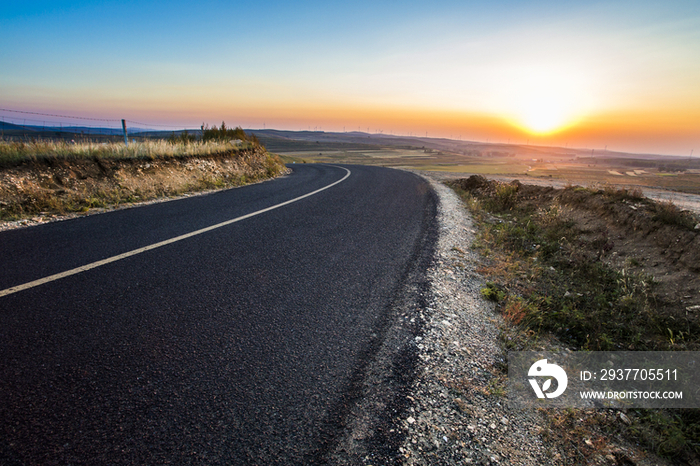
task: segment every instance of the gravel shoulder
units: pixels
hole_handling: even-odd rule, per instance
[[[439,235],[434,264],[428,273],[431,289],[431,297],[426,317],[423,335],[416,338],[420,361],[410,398],[412,403],[402,423],[408,434],[400,450],[407,465],[504,464],[534,465],[553,463],[540,436],[543,419],[537,412],[511,412],[506,408],[504,394],[506,354],[498,347],[499,319],[492,305],[481,298],[480,289],[484,284],[483,278],[475,271],[479,258],[469,247],[474,238],[475,230],[462,202],[452,190],[424,173],[439,197]]]

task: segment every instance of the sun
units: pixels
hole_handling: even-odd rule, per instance
[[[538,69],[529,68],[518,73],[519,79],[513,81],[509,87],[508,118],[513,125],[530,134],[541,136],[545,136],[560,132],[578,123],[586,113],[590,105],[588,99],[589,93],[586,85],[572,73],[549,67],[543,67]]]
[[[532,95],[530,99],[527,99],[519,110],[518,118],[520,125],[529,132],[540,135],[545,135],[554,133],[562,130],[567,127],[572,123],[573,117],[569,113],[564,102],[555,96],[549,95]]]

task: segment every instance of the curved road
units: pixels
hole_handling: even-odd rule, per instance
[[[0,330],[0,464],[323,464],[339,439],[365,367],[369,364],[391,316],[391,307],[406,285],[407,271],[425,258],[435,232],[436,199],[426,182],[410,173],[374,167],[311,165],[293,165],[293,174],[276,180],[222,192],[0,233]],[[279,206],[233,223],[222,223],[275,206]],[[217,228],[168,242],[213,225]],[[114,260],[130,250],[136,254]],[[95,268],[75,270],[91,263]],[[55,276],[45,283],[35,281]]]

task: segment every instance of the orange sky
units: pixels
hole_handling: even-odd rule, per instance
[[[157,1],[142,0],[135,15],[119,1],[99,2],[36,2],[14,5],[0,12],[0,39],[7,46],[0,49],[0,108],[108,119],[125,119],[177,129],[197,127],[203,123],[260,128],[337,131],[354,130],[496,142],[533,143],[679,155],[700,152],[700,2],[687,0],[583,2],[527,1],[462,2],[442,1],[433,4],[358,2],[344,4],[277,2],[203,3],[197,7],[175,1],[166,12]],[[13,115],[0,113],[5,122]]]

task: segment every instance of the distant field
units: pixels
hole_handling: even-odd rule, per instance
[[[423,150],[407,150],[386,148],[386,149],[350,150],[327,150],[309,151],[277,152],[277,154],[290,161],[302,162],[304,161],[308,163],[317,162],[330,162],[371,165],[394,166],[404,165],[417,166],[421,166],[425,163],[431,162],[433,163],[437,160],[437,156],[433,154],[427,153]]]
[[[429,164],[411,168],[418,168],[429,171],[441,171],[470,174],[493,175],[506,175],[504,174],[523,175],[527,171],[528,166],[524,165],[500,163],[496,164],[490,163],[484,163],[482,164],[458,165],[440,164],[442,165],[431,165]]]
[[[523,180],[542,179],[589,186],[594,185],[636,186],[696,194],[700,194],[700,160],[673,158],[651,158],[651,156],[628,157],[582,157],[562,152],[557,148],[538,148],[536,155],[533,148],[522,149],[515,145],[510,152],[501,147],[497,152],[482,145],[477,149],[457,151],[431,149],[379,147],[357,150],[320,149],[316,151],[304,150],[277,152],[288,162],[346,163],[351,164],[378,165],[397,168],[406,168],[430,171],[515,177]],[[292,143],[288,141],[285,148],[290,149]]]
[[[606,184],[622,186],[634,186],[665,189],[696,194],[700,194],[700,175],[693,173],[659,173],[629,174],[630,170],[610,170],[606,168],[592,169],[577,167],[565,167],[555,171],[548,171],[540,170],[528,173],[528,178],[549,178],[587,185]],[[609,172],[611,171],[621,173],[620,176]]]

